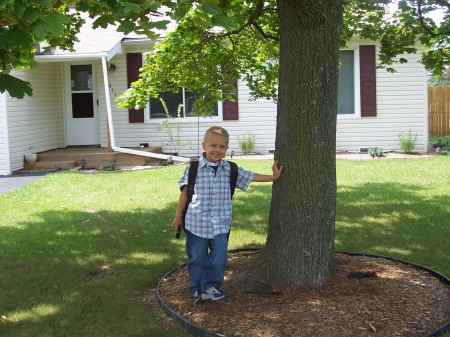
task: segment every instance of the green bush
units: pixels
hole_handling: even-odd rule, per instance
[[[120,167],[116,165],[108,164],[103,166],[98,169],[100,171],[117,171],[121,170],[121,167]]]
[[[400,139],[401,145],[401,149],[406,153],[410,153],[414,150],[417,138],[417,133],[413,134],[411,129],[408,130],[408,131],[400,133],[399,137]]]
[[[239,141],[239,144],[244,155],[248,155],[249,153],[253,152],[255,143],[255,136],[249,132],[241,138],[242,137],[238,137]]]
[[[368,150],[368,154],[374,158],[375,156],[380,157],[384,156],[383,155],[383,149],[380,147],[376,147],[370,146]]]

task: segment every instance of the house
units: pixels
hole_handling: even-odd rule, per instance
[[[114,100],[137,78],[139,68],[142,64],[142,53],[150,51],[156,42],[140,36],[124,36],[113,28],[92,30],[87,23],[79,34],[80,41],[75,46],[76,53],[56,50],[50,54],[37,54],[38,67],[24,71],[14,71],[15,75],[31,83],[34,90],[33,96],[18,100],[5,93],[0,96],[0,175],[8,175],[24,166],[24,154],[74,146],[98,145],[102,147],[114,146],[123,151],[146,144],[163,147],[170,152],[167,135],[161,128],[161,117],[155,107],[138,111],[118,108]],[[342,64],[339,80],[340,84],[337,129],[337,151],[361,152],[371,146],[381,147],[385,151],[401,151],[399,134],[410,129],[417,135],[416,152],[427,152],[428,142],[428,118],[427,75],[416,54],[404,55],[408,63],[396,65],[397,73],[389,73],[385,70],[375,68],[378,44],[371,41],[355,39],[348,43],[348,49],[341,51]],[[212,125],[221,125],[228,129],[231,135],[230,150],[240,153],[239,139],[250,132],[255,136],[255,152],[268,153],[275,148],[276,103],[263,99],[249,101],[249,91],[244,82],[237,81],[237,102],[219,103],[214,116],[206,117],[189,117],[189,112],[183,110],[180,136],[186,143],[178,155],[185,157],[197,156],[201,151],[201,141],[205,130]],[[180,89],[178,100],[187,100],[191,97],[189,92]],[[172,101],[174,107],[178,105],[176,101]]]

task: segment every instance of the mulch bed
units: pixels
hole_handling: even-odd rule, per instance
[[[441,328],[450,320],[450,287],[429,272],[401,262],[383,258],[336,253],[337,270],[328,285],[318,288],[292,287],[277,289],[281,294],[275,295],[258,295],[251,293],[244,287],[238,287],[231,284],[231,277],[248,270],[254,265],[260,250],[230,252],[226,278],[223,288],[230,295],[224,300],[194,304],[193,297],[186,291],[189,280],[185,267],[178,268],[161,283],[159,293],[165,304],[179,315],[208,331],[226,336],[267,337],[335,336],[344,337],[383,336],[424,337]],[[348,278],[350,272],[364,272],[376,272],[376,277]]]

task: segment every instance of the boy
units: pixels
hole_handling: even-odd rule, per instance
[[[187,210],[185,221],[187,264],[187,269],[191,279],[188,291],[194,295],[195,302],[211,300],[219,300],[227,296],[220,288],[224,279],[224,274],[227,262],[228,235],[231,225],[232,211],[230,187],[230,164],[223,159],[228,149],[229,133],[222,127],[213,126],[206,131],[202,145],[204,152],[200,158],[194,189],[194,194]],[[265,182],[276,181],[281,175],[283,167],[278,168],[276,160],[272,167],[273,175],[264,175],[245,170],[239,167],[236,187],[246,191],[252,181],[257,182]],[[182,214],[186,204],[189,166],[188,165],[179,183],[181,192],[176,212],[176,216],[172,223],[175,230],[179,231],[182,227]]]

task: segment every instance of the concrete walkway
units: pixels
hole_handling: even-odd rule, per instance
[[[48,172],[39,172],[37,173],[23,173],[15,174],[7,176],[0,176],[0,195],[10,191],[26,185],[48,174]]]

